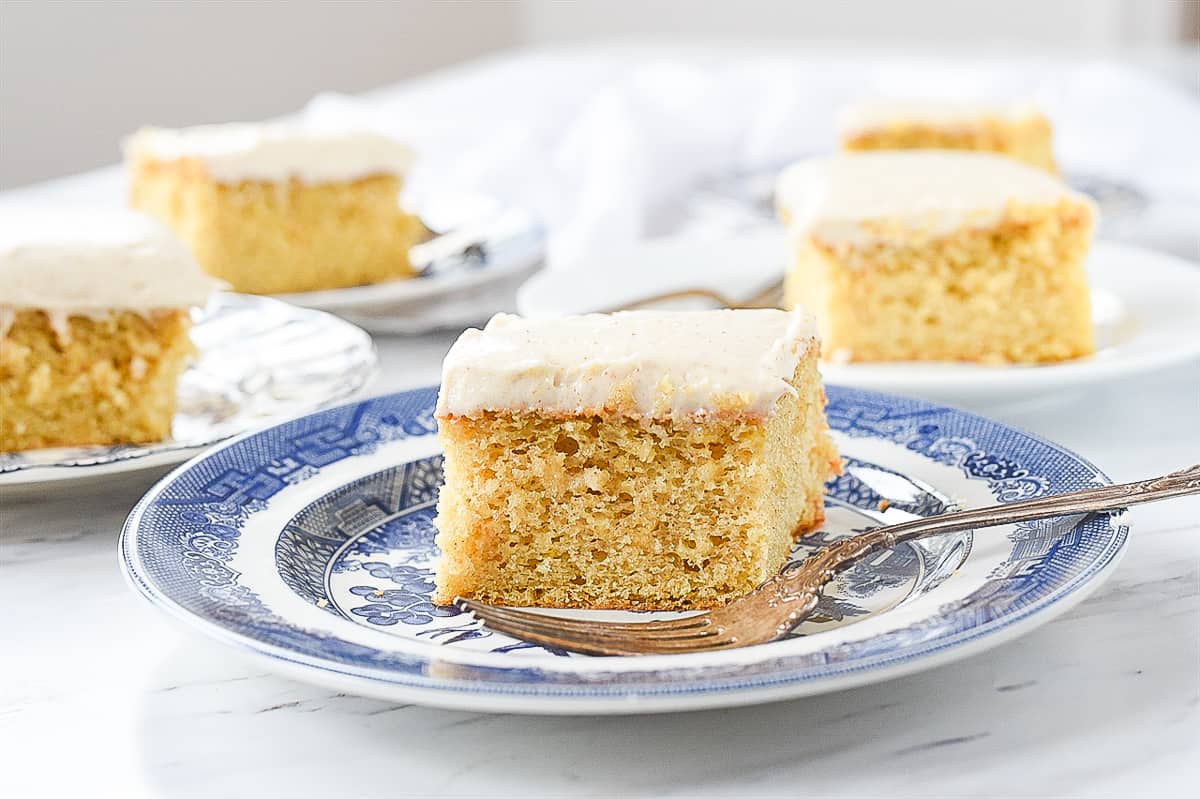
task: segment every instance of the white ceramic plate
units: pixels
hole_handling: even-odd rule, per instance
[[[462,327],[488,319],[494,311],[511,309],[516,288],[540,267],[544,258],[545,232],[532,216],[520,210],[501,208],[496,202],[477,197],[444,198],[419,211],[424,222],[437,231],[449,231],[413,249],[414,261],[429,266],[421,276],[356,287],[281,295],[276,298],[298,305],[335,313],[375,333],[418,333],[445,327]]]
[[[178,384],[178,405],[170,439],[155,444],[43,449],[0,454],[0,486],[30,486],[66,480],[78,480],[181,463],[211,443],[346,399],[362,389],[377,372],[377,356],[371,338],[363,331],[329,314],[298,308],[267,298],[222,292],[199,315],[190,333],[199,353]]]
[[[826,380],[831,383],[906,394],[976,408],[1065,395],[1099,382],[1116,380],[1200,358],[1200,265],[1140,247],[1097,241],[1088,260],[1099,349],[1094,356],[1057,364],[1036,366],[988,366],[952,363],[826,364],[821,367]],[[518,295],[518,309],[526,315],[582,312],[615,306],[636,298],[686,286],[705,286],[735,297],[748,297],[780,276],[786,261],[785,235],[776,228],[762,228],[732,237],[687,236],[648,242],[637,250],[568,271],[543,271],[525,284]]]
[[[437,389],[425,388],[327,409],[230,442],[193,460],[162,480],[139,502],[125,525],[120,544],[121,563],[132,586],[161,610],[189,627],[286,674],[347,692],[473,711],[586,714],[666,711],[748,704],[830,691],[911,673],[982,651],[1036,627],[1079,602],[1114,568],[1126,543],[1127,529],[1106,516],[1076,517],[956,534],[905,545],[851,568],[831,585],[813,617],[788,640],[734,650],[670,656],[597,658],[544,649],[495,633],[453,608],[432,605],[432,564],[437,555],[432,520],[443,469],[433,413]],[[979,416],[919,401],[830,386],[828,415],[847,470],[827,486],[827,519],[821,530],[798,543],[793,558],[856,529],[938,513],[954,503],[984,506],[1109,483],[1092,465],[1057,445]],[[598,615],[625,620],[637,615],[602,611]]]

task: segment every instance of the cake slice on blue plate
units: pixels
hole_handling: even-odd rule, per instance
[[[458,596],[504,605],[669,610],[718,607],[752,590],[784,566],[795,537],[823,521],[823,484],[841,468],[824,417],[825,398],[817,369],[818,343],[809,317],[772,309],[698,312],[629,312],[534,320],[499,314],[482,330],[466,330],[446,357],[437,415],[445,456],[445,477],[436,522],[442,557],[436,571],[436,602],[447,603]]]

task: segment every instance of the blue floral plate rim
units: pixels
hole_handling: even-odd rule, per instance
[[[922,625],[799,655],[758,646],[710,661],[687,661],[694,656],[628,659],[614,669],[614,659],[588,659],[591,664],[515,661],[510,665],[462,657],[436,646],[423,653],[375,649],[273,619],[265,626],[232,606],[206,617],[187,605],[197,598],[165,583],[163,564],[148,564],[144,554],[157,555],[152,515],[205,503],[169,494],[201,469],[254,461],[247,451],[263,445],[282,451],[290,442],[318,431],[341,431],[341,444],[361,442],[367,449],[328,460],[325,466],[363,457],[388,442],[425,440],[435,435],[432,410],[436,386],[344,404],[235,438],[177,468],[143,497],[126,521],[119,544],[120,567],[133,588],[176,619],[300,679],[366,695],[454,708],[539,713],[651,712],[746,704],[830,691],[918,671],[981,651],[1020,635],[1080,602],[1118,564],[1129,531],[1112,517],[1095,517],[1053,534],[1053,546],[992,582],[991,595],[975,596],[926,620]],[[829,385],[831,425],[845,435],[894,443],[984,483],[998,501],[1110,482],[1095,466],[1057,444],[975,414],[927,402]],[[238,499],[238,512],[252,515],[262,510]],[[299,483],[322,470],[307,465]],[[1024,578],[1021,594],[1007,590]]]

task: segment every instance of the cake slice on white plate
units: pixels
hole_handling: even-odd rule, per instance
[[[192,307],[203,306],[218,283],[203,273],[185,246],[163,225],[137,212],[118,210],[65,212],[0,212],[0,450],[7,451],[59,446],[154,442],[169,437],[176,404],[176,382],[194,351],[189,336]]]
[[[816,315],[826,358],[836,361],[958,361],[999,364],[1057,362],[1093,353],[1094,340],[1086,265],[1096,213],[1093,203],[1049,173],[998,155],[944,150],[913,150],[846,154],[801,162],[782,172],[776,194],[779,211],[788,229],[792,262],[785,279],[786,301],[803,306]]]
[[[1052,127],[1046,116],[1030,103],[977,103],[928,101],[864,101],[844,108],[838,116],[838,130],[841,149],[848,151],[913,149],[949,149],[991,152],[1007,156],[1052,173],[1057,173],[1052,146]]]
[[[130,203],[171,226],[191,249],[204,269],[242,292],[262,294],[299,292],[355,286],[414,276],[408,250],[427,234],[418,218],[401,207],[400,192],[414,155],[406,145],[368,131],[315,131],[287,123],[200,126],[178,130],[146,128],[127,139],[124,153],[130,174]]]

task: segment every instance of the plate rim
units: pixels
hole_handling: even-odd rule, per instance
[[[1102,351],[1099,356],[1043,365],[990,367],[978,364],[909,362],[881,364],[877,363],[821,364],[823,376],[826,382],[879,392],[918,395],[941,403],[969,403],[986,407],[1033,398],[1040,389],[1080,390],[1095,384],[1151,373],[1200,359],[1200,321],[1196,321],[1194,337],[1175,336],[1175,347],[1108,360]],[[1200,264],[1179,255],[1121,241],[1099,239],[1093,242],[1088,262],[1139,259],[1153,262],[1151,267],[1158,275],[1170,273],[1175,291],[1184,283],[1200,297]],[[540,315],[552,313],[545,302],[531,303],[530,296],[546,294],[542,286],[563,276],[548,269],[525,283],[518,295],[518,306],[521,313]],[[786,231],[765,225],[755,230],[753,235],[776,236],[780,242],[777,256],[781,269],[786,258]],[[704,245],[703,235],[693,233],[678,237],[698,246]],[[1123,274],[1118,267],[1103,267],[1109,275]],[[1104,289],[1103,281],[1090,280],[1093,289]]]
[[[191,611],[171,598],[143,571],[135,543],[145,510],[171,483],[201,461],[265,430],[244,432],[181,465],[160,480],[137,502],[122,528],[116,554],[124,578],[138,594],[192,632],[229,645],[241,653],[309,682],[393,701],[413,701],[423,705],[459,709],[546,714],[663,712],[749,704],[827,692],[901,676],[970,656],[1017,637],[1069,610],[1102,584],[1119,563],[1128,545],[1128,527],[1119,516],[1110,517],[1111,536],[1102,551],[1073,579],[1050,595],[983,625],[956,632],[933,647],[919,646],[916,651],[876,655],[866,663],[830,667],[823,673],[806,676],[784,673],[779,679],[749,686],[710,687],[692,691],[673,691],[662,686],[613,686],[613,692],[578,695],[541,686],[509,686],[509,691],[482,680],[460,684],[423,675],[419,678],[382,668],[344,663],[298,652],[244,635]],[[1112,481],[1085,458],[1041,436],[974,413],[936,403],[900,398],[907,402],[981,421],[995,429],[1019,433],[1040,447],[1048,448],[1090,471],[1098,481]],[[307,415],[329,413],[345,407],[432,390],[421,387],[373,399],[352,401]],[[853,388],[833,390],[887,399],[889,395]],[[417,658],[427,665],[438,661],[427,658]]]
[[[193,444],[167,445],[166,441],[140,445],[130,445],[117,457],[110,457],[95,463],[80,463],[72,461],[19,465],[0,472],[0,490],[25,489],[43,485],[54,485],[158,468],[185,462],[215,447],[237,438],[276,426],[298,417],[293,415]],[[323,400],[297,416],[304,416],[343,404],[358,401],[381,372],[378,348],[373,338],[358,326],[329,312],[289,304],[269,296],[220,291],[215,294],[213,300],[233,298],[234,303],[287,305],[292,313],[307,315],[319,314],[356,331],[364,338],[371,356],[371,363],[360,380],[343,394]],[[94,449],[98,452],[113,449],[108,446],[70,448],[73,449]]]

